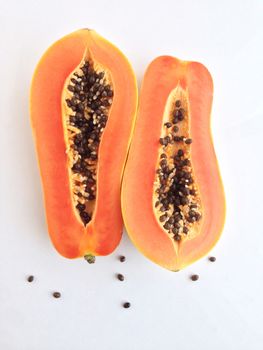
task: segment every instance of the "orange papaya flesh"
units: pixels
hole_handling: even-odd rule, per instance
[[[120,195],[121,181],[132,131],[137,105],[137,88],[133,71],[126,57],[114,46],[92,30],[83,29],[63,37],[49,48],[38,63],[32,81],[30,99],[31,122],[34,136],[42,181],[48,229],[52,242],[59,253],[68,258],[85,256],[90,263],[95,255],[107,255],[115,249],[121,238],[123,223],[121,212]]]
[[[162,56],[155,59],[149,66],[144,77],[141,90],[139,110],[128,158],[125,169],[122,188],[122,209],[124,221],[128,234],[135,245],[144,255],[156,263],[170,270],[177,271],[192,263],[206,254],[215,244],[219,238],[223,227],[225,216],[225,201],[223,188],[213,144],[210,128],[210,120],[213,92],[213,84],[211,76],[207,69],[200,63],[181,61],[171,56]]]

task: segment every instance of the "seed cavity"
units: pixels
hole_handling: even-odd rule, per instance
[[[162,134],[159,140],[160,148],[159,158],[157,164],[153,203],[156,216],[161,226],[174,241],[179,242],[183,239],[189,239],[189,233],[196,236],[202,216],[202,209],[200,195],[195,181],[190,156],[190,149],[193,141],[190,135],[190,122],[187,93],[179,86],[170,94],[167,102],[162,130]]]
[[[109,115],[110,108],[112,104],[114,95],[110,75],[101,66],[95,65],[91,59],[85,59],[67,80],[65,84],[66,89],[63,98],[63,104],[65,113],[64,124],[66,132],[67,153],[70,170],[70,175],[72,190],[72,199],[79,217],[85,226],[91,221],[95,205],[97,190],[97,166],[99,154],[99,148],[102,135],[106,127]]]

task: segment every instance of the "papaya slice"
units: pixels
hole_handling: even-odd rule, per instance
[[[85,256],[89,262],[93,262],[96,255],[106,255],[112,252],[120,241],[123,225],[120,200],[121,181],[134,122],[137,105],[137,88],[134,73],[126,57],[114,46],[92,30],[82,29],[66,36],[52,45],[43,56],[38,64],[34,74],[31,87],[30,104],[31,121],[41,173],[48,229],[52,242],[59,253],[68,258]]]
[[[225,215],[225,203],[223,187],[214,150],[210,128],[210,120],[213,92],[213,84],[211,76],[207,69],[200,63],[183,61],[169,56],[162,56],[155,59],[149,66],[144,77],[141,90],[139,110],[128,158],[124,174],[122,189],[122,208],[125,226],[130,237],[137,248],[147,257],[156,263],[170,270],[177,271],[192,263],[206,254],[218,240],[223,227]]]

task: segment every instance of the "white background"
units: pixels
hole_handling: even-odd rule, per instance
[[[263,281],[262,270],[263,245],[262,164],[263,100],[263,1],[164,1],[68,0],[24,1],[0,0],[0,34],[1,42],[0,65],[0,116],[1,120],[0,151],[1,166],[0,211],[0,350],[123,350],[197,349],[262,350],[262,330],[263,319],[262,306]],[[183,59],[200,61],[208,67],[214,77],[213,134],[227,196],[227,221],[221,241],[211,253],[218,258],[214,264],[205,258],[179,273],[169,272],[151,263],[138,253],[125,234],[119,247],[111,256],[97,259],[96,265],[89,265],[82,259],[71,261],[60,257],[51,245],[46,230],[40,182],[31,134],[28,111],[28,94],[31,77],[37,61],[48,46],[63,35],[83,27],[93,28],[118,46],[129,58],[134,67],[139,82],[148,63],[157,55],[170,54]],[[199,273],[200,279],[197,283],[189,280],[190,273]],[[114,276],[119,271],[126,276],[125,282],[119,282]],[[133,306],[127,310],[122,308],[121,303],[128,299]],[[54,299],[51,295],[55,289],[62,293],[62,299]],[[25,281],[29,273],[37,277],[31,285]],[[119,253],[128,258],[122,265],[118,260]]]

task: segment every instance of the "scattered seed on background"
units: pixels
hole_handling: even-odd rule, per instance
[[[191,280],[193,281],[197,281],[199,279],[199,275],[195,274],[191,276]]]
[[[121,274],[117,274],[117,277],[119,281],[124,281],[124,276]]]
[[[119,258],[120,262],[125,262],[126,261],[126,257],[124,256],[120,256]]]
[[[212,256],[208,258],[210,262],[215,262],[216,261],[216,257]]]
[[[130,308],[131,305],[130,302],[125,302],[124,304],[123,302],[123,307],[126,308]]]
[[[31,283],[32,281],[33,283],[34,278],[34,277],[35,276],[31,275],[29,277],[28,275],[27,281]]]
[[[53,292],[53,297],[56,298],[60,298],[61,297],[61,293],[59,292]]]

